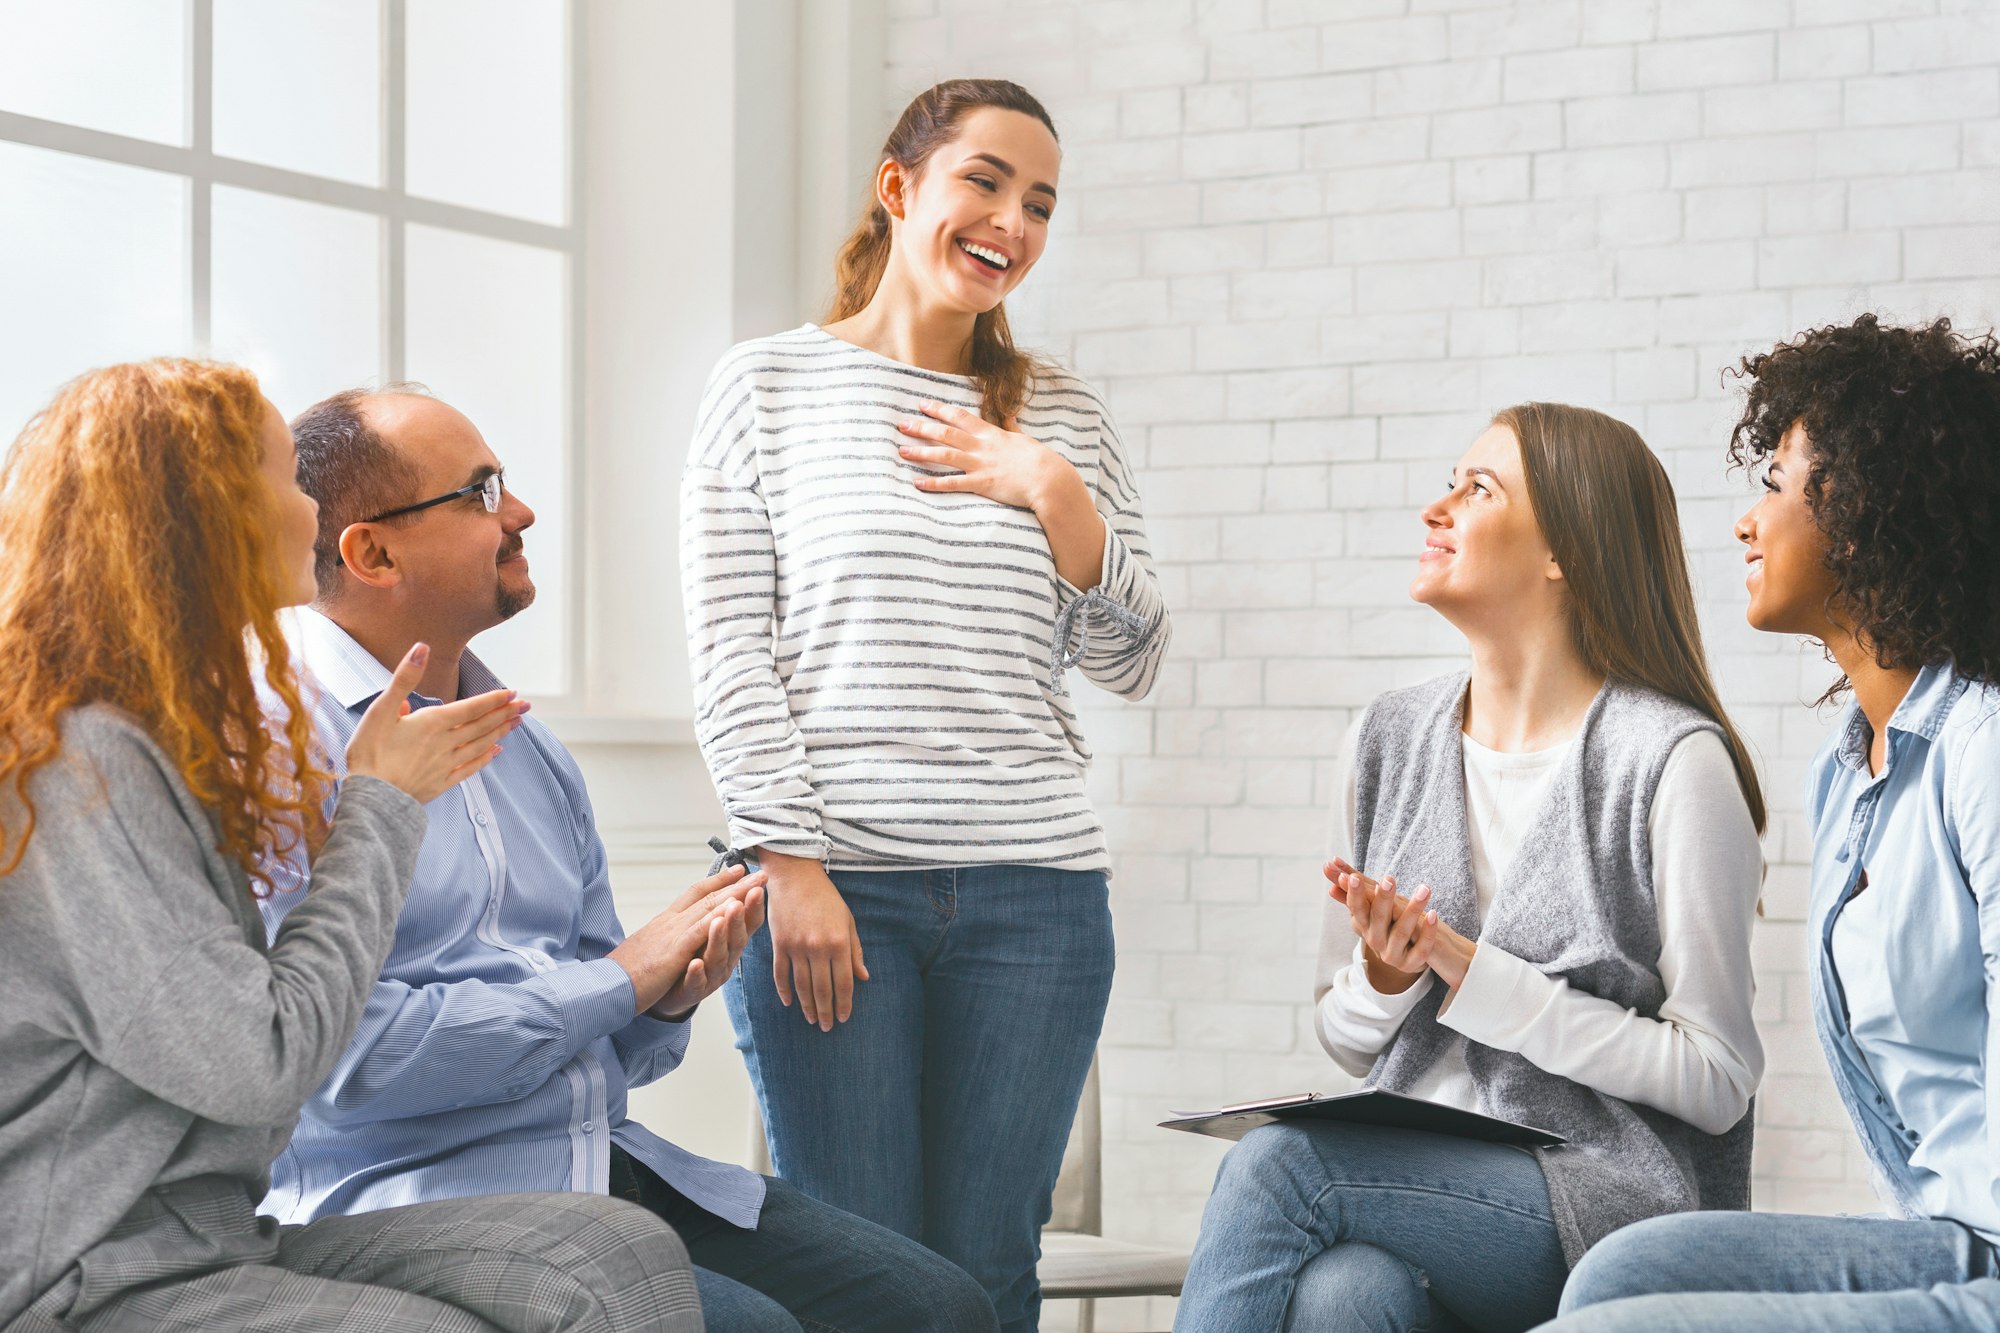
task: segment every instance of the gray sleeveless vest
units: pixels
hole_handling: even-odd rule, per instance
[[[1355,853],[1358,865],[1373,877],[1394,873],[1401,885],[1429,884],[1439,917],[1463,935],[1493,944],[1576,987],[1652,1018],[1665,998],[1649,830],[1651,805],[1670,752],[1690,732],[1720,729],[1698,710],[1653,691],[1613,681],[1601,689],[1496,895],[1482,932],[1470,866],[1461,732],[1468,675],[1461,673],[1381,696],[1370,708],[1355,746]],[[1666,1113],[1608,1096],[1542,1069],[1517,1054],[1466,1041],[1464,1058],[1486,1113],[1551,1129],[1570,1140],[1564,1147],[1538,1150],[1566,1259],[1572,1266],[1592,1244],[1622,1225],[1677,1210],[1748,1208],[1752,1115],[1714,1137]],[[1406,1091],[1457,1036],[1436,1020],[1447,989],[1436,985],[1418,1004],[1369,1074],[1369,1085]]]

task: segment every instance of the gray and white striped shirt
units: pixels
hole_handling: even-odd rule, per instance
[[[733,845],[822,858],[839,869],[894,869],[920,865],[1022,864],[1108,870],[1105,836],[1083,789],[1090,752],[1060,682],[1058,648],[1098,685],[1135,700],[1150,690],[1171,632],[1153,571],[1131,469],[1101,400],[1083,381],[1059,369],[1039,376],[1017,426],[1076,465],[1107,525],[1100,586],[1085,594],[1058,576],[1046,537],[1033,513],[968,493],[923,493],[912,483],[930,468],[900,458],[897,425],[930,399],[978,410],[979,392],[969,377],[929,372],[882,357],[810,326],[735,346],[712,372],[683,483],[681,548],[699,741],[726,812]]]

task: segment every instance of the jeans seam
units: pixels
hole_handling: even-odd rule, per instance
[[[1554,1228],[1554,1219],[1530,1209],[1453,1189],[1413,1184],[1368,1183],[1336,1181],[1328,1185],[1327,1190],[1338,1189],[1402,1192],[1421,1194],[1469,1201],[1533,1221],[1542,1222]]]

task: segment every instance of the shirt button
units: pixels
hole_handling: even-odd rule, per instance
[[[581,1127],[586,1134],[594,1133],[594,1122],[590,1121],[584,1121]]]
[[[484,813],[476,813],[475,818],[476,824],[483,826],[487,825],[488,819]]]

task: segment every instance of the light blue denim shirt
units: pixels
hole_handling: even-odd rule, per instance
[[[1857,706],[1849,705],[1810,768],[1806,807],[1814,838],[1810,925],[1815,1022],[1836,1082],[1869,1156],[1906,1215],[1954,1220],[2000,1244],[2000,1041],[2000,826],[2000,689],[1935,665],[1922,671],[1890,720],[1886,763],[1878,776],[1867,772],[1871,727]]]
[[[627,1091],[673,1071],[685,1054],[690,1026],[635,1015],[635,992],[623,967],[605,957],[624,937],[613,906],[606,857],[580,772],[555,735],[530,715],[490,766],[427,805],[429,824],[391,952],[348,1050],[304,1112],[293,1139],[276,1163],[264,1210],[289,1223],[464,1195],[541,1191],[607,1192],[611,1145],[616,1143],[698,1204],[739,1227],[755,1227],[765,1189],[760,1175],[689,1154],[626,1118]],[[309,674],[307,706],[337,770],[359,719],[392,674],[332,621],[305,609],[290,636],[296,659]],[[278,892],[263,905],[271,932],[307,888],[297,862],[272,868]],[[466,696],[498,687],[499,681],[469,652],[461,660],[461,690]]]

